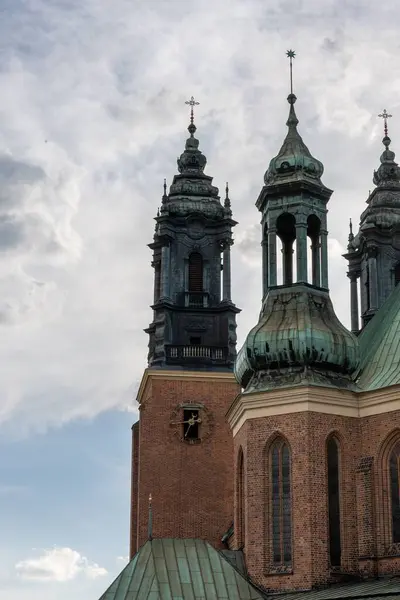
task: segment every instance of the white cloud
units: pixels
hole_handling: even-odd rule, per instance
[[[26,559],[19,562],[14,566],[20,578],[27,581],[48,582],[66,582],[74,579],[81,574],[90,579],[95,579],[102,576],[107,575],[107,570],[92,562],[78,552],[67,547],[56,547],[52,549],[44,549],[39,556]]]
[[[288,74],[285,53],[288,45],[296,49],[294,77],[300,131],[311,152],[325,163],[324,183],[335,190],[329,205],[329,230],[331,237],[330,283],[338,317],[349,323],[348,282],[340,248],[347,245],[348,216],[356,223],[364,205],[381,149],[375,116],[391,97],[390,113],[396,114],[400,89],[396,16],[400,17],[400,6],[393,0],[382,6],[369,3],[307,0],[290,4],[283,0],[271,7],[261,0],[190,3],[114,0],[112,11],[105,0],[62,3],[39,0],[28,11],[10,4],[2,14],[0,32],[4,49],[0,65],[0,329],[0,422],[20,430],[39,429],[133,404],[133,390],[146,364],[147,338],[143,331],[151,318],[152,284],[151,254],[146,245],[151,239],[164,176],[170,182],[176,170],[175,158],[183,149],[188,119],[184,102],[193,93],[201,103],[196,113],[200,146],[208,158],[207,172],[221,189],[229,179],[238,242],[232,256],[233,298],[242,309],[238,319],[240,341],[255,322],[260,308],[261,277],[258,214],[254,204],[263,182],[264,171],[284,140],[287,111]],[[394,150],[400,151],[399,119],[390,124]]]

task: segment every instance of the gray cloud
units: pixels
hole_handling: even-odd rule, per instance
[[[0,421],[41,428],[129,404],[132,382],[140,379],[147,352],[147,339],[142,330],[151,319],[152,277],[150,252],[145,246],[153,237],[153,219],[161,198],[163,177],[171,180],[187,134],[188,116],[184,101],[193,94],[201,101],[195,115],[201,147],[208,159],[207,170],[221,190],[229,179],[235,219],[239,220],[232,259],[234,299],[241,308],[238,332],[241,340],[258,318],[261,290],[259,215],[254,205],[270,158],[277,153],[286,133],[288,78],[285,50],[291,45],[297,52],[294,76],[300,132],[313,154],[325,163],[324,183],[336,190],[330,203],[329,228],[333,240],[330,267],[332,296],[339,316],[348,323],[346,266],[337,249],[346,245],[348,216],[356,220],[362,210],[381,151],[381,129],[374,116],[400,94],[400,66],[397,61],[398,35],[394,25],[400,9],[393,0],[382,6],[367,5],[361,11],[357,3],[312,0],[269,7],[262,0],[207,2],[190,5],[174,0],[169,3],[115,0],[112,11],[104,0],[61,3],[38,0],[31,11],[17,1],[6,5],[0,27],[5,52],[0,63],[0,228],[0,309],[3,347],[0,351]],[[394,151],[400,125],[390,123]]]

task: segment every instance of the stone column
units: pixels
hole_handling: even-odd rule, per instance
[[[229,239],[224,243],[223,256],[223,301],[231,301],[231,270],[230,249],[231,243]]]
[[[169,299],[170,289],[170,247],[168,242],[164,242],[161,251],[161,299]]]
[[[377,254],[377,249],[374,247],[368,249],[368,255],[369,275],[370,279],[369,284],[369,308],[373,311],[377,310],[378,306],[378,290],[377,267],[377,262],[376,258]]]
[[[262,249],[262,273],[263,277],[262,282],[262,290],[263,298],[265,297],[268,291],[268,238],[264,236],[261,243]]]
[[[350,279],[350,289],[351,311],[351,331],[354,333],[358,333],[359,329],[359,321],[358,298],[358,276],[353,273],[349,275]]]
[[[320,287],[321,283],[321,261],[320,257],[321,245],[319,241],[319,237],[315,237],[312,241],[311,249],[312,259],[312,284],[317,287]]]
[[[321,233],[321,287],[327,290],[329,286],[328,281],[328,234],[327,230],[322,230]]]
[[[296,219],[296,239],[297,261],[297,282],[301,282],[306,283],[308,278],[307,275],[307,224],[304,220],[298,221]],[[300,215],[296,218],[301,218]]]
[[[283,285],[291,285],[293,282],[293,254],[294,252],[292,247],[293,241],[284,241],[282,249],[282,261],[283,281]]]
[[[277,285],[277,275],[276,252],[276,228],[269,228],[268,231],[268,287],[272,287]]]

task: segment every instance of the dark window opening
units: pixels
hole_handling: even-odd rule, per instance
[[[245,541],[245,500],[244,477],[244,459],[242,451],[239,456],[238,473],[238,518],[239,522],[238,533],[238,537],[239,547],[244,547]]]
[[[340,493],[339,470],[339,451],[337,442],[334,438],[330,438],[327,445],[328,481],[328,498],[329,520],[329,540],[330,562],[332,566],[340,566],[341,562],[341,543],[340,520]]]
[[[395,286],[397,286],[400,282],[400,263],[398,263],[395,268],[394,271]]]
[[[290,566],[292,557],[291,506],[290,471],[290,455],[288,446],[280,440],[274,443],[271,453],[272,496],[272,542],[273,562],[277,565],[281,565]]]
[[[199,411],[195,409],[184,409],[183,414],[184,417],[183,422],[183,436],[186,441],[194,441],[199,439],[199,428],[201,421],[199,417]]]
[[[201,337],[190,337],[190,345],[201,345]]]
[[[366,297],[366,307],[368,311],[370,308],[370,285],[369,270],[369,266],[367,263],[366,268],[366,277],[365,281]]]
[[[189,259],[189,292],[203,292],[203,259],[200,253],[195,252],[190,254]]]
[[[398,443],[392,452],[390,456],[389,464],[390,472],[391,496],[392,529],[392,539],[393,543],[400,543],[400,494],[399,477],[400,455],[400,443]]]

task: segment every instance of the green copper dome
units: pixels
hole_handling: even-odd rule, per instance
[[[288,127],[288,133],[277,156],[272,159],[265,174],[264,179],[266,186],[273,185],[279,182],[304,179],[319,183],[324,170],[322,163],[312,156],[297,130],[298,120],[294,108],[294,104],[297,98],[294,94],[289,94],[288,99],[290,106],[289,116],[286,124]]]
[[[225,218],[225,212],[220,200],[218,188],[212,184],[213,178],[203,173],[208,160],[199,149],[199,140],[193,136],[197,127],[191,122],[188,128],[190,135],[186,142],[184,151],[177,160],[179,174],[175,175],[168,194],[164,194],[161,210],[161,216],[167,214],[176,216],[185,217],[198,213],[209,219],[218,220]]]
[[[293,384],[305,379],[309,382],[318,380],[324,384],[345,385],[351,381],[350,376],[357,370],[359,363],[358,339],[341,324],[335,313],[328,292],[312,289],[306,285],[299,285],[271,290],[264,302],[258,324],[250,331],[243,346],[238,355],[235,366],[235,375],[238,382],[247,390],[274,387],[278,385]]]

